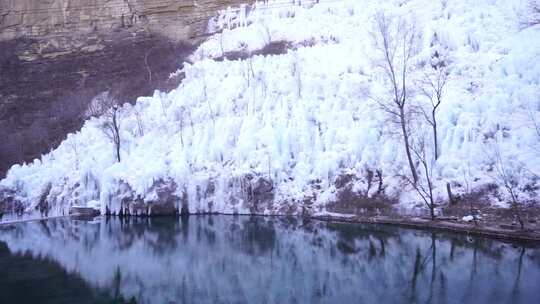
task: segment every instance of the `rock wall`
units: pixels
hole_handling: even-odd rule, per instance
[[[0,0],[0,179],[11,165],[33,160],[58,145],[68,133],[77,130],[82,124],[84,111],[93,97],[104,91],[108,91],[122,102],[133,102],[137,96],[152,94],[154,89],[167,90],[179,84],[169,80],[169,74],[179,68],[185,58],[205,36],[207,21],[220,9],[246,2],[241,0]]]
[[[73,35],[115,31],[125,28],[133,28],[156,32],[176,41],[194,37],[203,34],[209,17],[213,16],[217,10],[236,5],[242,2],[238,0],[1,0],[0,5],[0,40],[14,39],[23,35],[42,38],[49,35]]]

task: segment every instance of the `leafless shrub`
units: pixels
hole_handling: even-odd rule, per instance
[[[366,168],[364,176],[366,183],[366,189],[363,195],[366,198],[375,198],[383,194],[386,187],[384,184],[383,174],[381,169],[377,169],[373,170],[374,169]],[[378,187],[374,194],[371,194],[373,187]]]
[[[540,0],[529,0],[525,9],[525,11],[522,17],[521,18],[521,24],[522,28],[525,28],[533,26],[540,24]]]
[[[470,163],[468,160],[466,168],[462,168],[462,175],[464,186],[464,193],[463,197],[467,198],[467,200],[469,204],[469,211],[472,217],[473,217],[473,221],[476,227],[478,224],[478,218],[476,213],[477,213],[474,207],[474,203],[478,198],[474,197],[474,199],[473,200],[473,195],[471,187],[471,182],[472,176],[470,167]]]
[[[397,202],[397,196],[389,195],[385,192],[387,185],[384,180],[382,169],[366,166],[355,173],[344,171],[338,174],[334,179],[333,184],[336,190],[336,200],[329,204],[329,209],[336,212],[362,214],[364,216],[369,216],[382,214],[391,215],[395,211],[393,207]],[[320,181],[316,182],[312,185],[316,189],[321,189]]]
[[[540,143],[540,109],[539,104],[536,103],[534,106],[530,105],[526,107],[528,124],[526,124],[527,128],[532,129],[532,130],[535,134],[537,138],[537,143]],[[535,153],[540,155],[540,147],[536,144],[531,144],[530,147]],[[540,94],[539,94],[535,97],[540,101]],[[534,175],[538,176],[538,174]]]
[[[492,177],[499,187],[502,187],[505,191],[510,202],[511,209],[520,225],[521,229],[525,229],[525,222],[522,213],[522,206],[519,195],[519,187],[520,187],[524,169],[524,165],[519,162],[514,162],[502,156],[500,144],[497,139],[496,139],[493,145],[489,149],[488,156],[492,162],[493,168],[492,173]]]

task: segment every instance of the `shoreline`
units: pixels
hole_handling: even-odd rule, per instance
[[[273,215],[263,214],[239,214],[217,213],[193,213],[186,216],[216,215],[235,216],[250,216],[273,217],[291,217],[322,221],[355,224],[373,224],[397,226],[411,229],[424,230],[434,230],[460,234],[465,234],[494,239],[510,241],[517,241],[529,243],[534,243],[540,245],[540,231],[528,230],[511,230],[489,225],[483,225],[475,226],[472,224],[443,219],[435,220],[427,219],[416,217],[404,217],[394,218],[381,216],[373,217],[364,217],[353,215],[334,213],[330,215],[323,214],[323,215],[302,216],[298,215],[285,215],[277,214]],[[71,215],[63,215],[59,216],[29,219],[13,220],[3,222],[0,221],[0,226],[42,221],[63,218],[72,218],[77,219],[77,216]],[[106,215],[99,215],[95,217],[106,217]],[[170,215],[177,217],[184,215]],[[153,218],[158,216],[149,216]]]
[[[464,234],[506,241],[517,241],[540,245],[540,232],[528,230],[523,231],[519,230],[511,230],[498,227],[481,225],[477,226],[473,224],[469,224],[446,220],[430,220],[416,217],[404,218],[394,218],[382,217],[364,218],[355,216],[351,217],[327,216],[313,216],[309,218],[323,221],[334,222],[368,224],[376,224],[396,226],[419,230],[434,230],[460,234]]]
[[[71,215],[61,215],[57,216],[47,217],[37,218],[21,219],[4,221],[0,221],[0,226],[6,225],[23,223],[32,222],[49,220],[54,219],[62,218],[67,217],[71,217]]]

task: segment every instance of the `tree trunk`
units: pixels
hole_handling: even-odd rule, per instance
[[[117,161],[119,162],[121,161],[120,154],[120,145],[118,142],[116,145],[116,149]]]
[[[521,230],[523,230],[525,229],[525,225],[523,220],[521,216],[521,211],[520,213],[519,206],[515,203],[514,202],[514,207],[516,215],[517,215],[517,219],[520,225]]]
[[[412,175],[414,184],[416,185],[418,178],[415,165],[414,164],[411,153],[410,148],[409,138],[406,126],[405,114],[403,109],[401,106],[400,111],[400,121],[405,147],[406,152],[408,161]]]
[[[435,207],[433,203],[429,206],[430,208],[430,213],[431,219],[433,222],[436,218],[434,210],[434,206]]]
[[[437,129],[437,123],[436,121],[435,108],[432,113],[432,119],[433,123],[432,126],[433,128],[434,144],[435,160],[437,160],[439,156],[438,138]]]
[[[521,212],[518,200],[514,193],[513,189],[509,186],[507,186],[508,189],[510,193],[512,200],[512,207],[514,210],[514,212],[520,225],[521,230],[524,230],[525,226],[525,224],[521,215]]]
[[[453,196],[450,183],[446,183],[447,192],[449,199],[449,201],[451,205],[455,205],[457,203]]]
[[[120,152],[120,139],[119,130],[117,122],[117,111],[118,110],[114,109],[113,116],[113,126],[114,130],[113,139],[115,145],[116,151],[117,161],[119,162],[121,161]]]

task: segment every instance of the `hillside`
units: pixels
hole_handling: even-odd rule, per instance
[[[96,206],[103,213],[158,214],[207,212],[273,214],[325,214],[329,212],[353,213],[366,206],[384,209],[389,206],[404,213],[428,213],[424,189],[437,206],[448,203],[448,184],[455,200],[482,202],[498,208],[526,208],[537,203],[540,191],[540,25],[525,24],[533,16],[526,1],[481,0],[477,1],[380,0],[304,1],[299,4],[278,0],[224,11],[209,23],[209,31],[222,31],[201,44],[183,68],[170,76],[184,78],[179,86],[168,93],[157,91],[151,97],[139,97],[135,105],[125,104],[113,112],[118,124],[119,156],[109,132],[111,109],[100,117],[90,118],[78,132],[72,134],[56,149],[29,164],[13,166],[0,184],[4,199],[22,204],[27,210],[48,209],[51,214],[67,213],[71,205]],[[381,19],[386,22],[395,62],[402,64],[400,37],[410,37],[408,66],[397,82],[406,75],[407,90],[397,89],[407,100],[404,110],[412,154],[410,163],[404,145],[403,131],[392,109],[392,87],[379,34]],[[440,105],[436,110],[438,141],[437,156],[433,144],[432,125],[423,113],[430,113],[429,87],[425,80],[442,71],[446,78]],[[92,105],[98,105],[111,98],[105,91]]]

